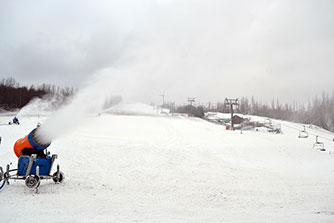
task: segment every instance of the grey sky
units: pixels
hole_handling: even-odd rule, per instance
[[[215,101],[229,97],[253,96],[263,101],[277,98],[283,101],[297,100],[304,101],[324,91],[330,92],[334,91],[334,0],[303,0],[249,1],[195,0],[94,1],[30,1],[0,0],[0,77],[14,77],[24,85],[47,83],[80,88],[98,76],[105,78],[105,82],[110,83],[110,90],[122,88],[125,95],[133,100],[147,102],[160,102],[159,95],[165,90],[167,100],[182,103],[188,97],[195,97],[202,102]]]

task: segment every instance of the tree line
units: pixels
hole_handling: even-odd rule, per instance
[[[327,130],[334,132],[334,90],[331,96],[327,92],[322,93],[321,97],[316,97],[312,99],[306,104],[299,103],[295,102],[290,104],[288,103],[282,104],[277,100],[272,100],[270,104],[261,102],[252,97],[250,99],[247,97],[243,97],[239,100],[239,105],[235,107],[234,112],[246,115],[253,115],[301,123],[319,126]],[[181,113],[185,113],[192,116],[203,118],[205,113],[210,111],[213,112],[230,113],[230,107],[224,102],[211,103],[202,106],[184,105],[178,106],[173,103],[166,103],[163,107],[170,109],[171,112]]]
[[[25,86],[21,86],[14,78],[10,77],[8,78],[4,78],[0,80],[0,108],[8,111],[22,108],[23,107],[28,104],[31,99],[36,97],[41,98],[47,95],[51,95],[57,98],[57,103],[61,104],[70,96],[74,94],[76,90],[72,88],[67,87],[63,88],[58,87],[54,85],[46,84],[42,84],[38,86],[31,85],[30,87]]]
[[[320,97],[315,97],[309,100],[308,104],[296,103],[298,102],[281,104],[278,100],[272,100],[270,104],[266,103],[262,103],[256,100],[252,96],[250,100],[246,97],[242,97],[239,101],[239,106],[235,110],[235,112],[247,115],[254,115],[295,122],[308,124],[312,125],[316,125],[330,131],[334,132],[334,90],[331,95],[329,93],[323,92]],[[208,111],[214,111],[226,113],[230,112],[230,108],[223,102],[219,102],[214,106],[207,106],[205,110]]]

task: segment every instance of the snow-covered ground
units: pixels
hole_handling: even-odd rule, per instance
[[[13,181],[0,192],[0,222],[183,222],[257,222],[292,222],[334,222],[334,142],[329,140],[334,139],[334,134],[320,129],[308,129],[313,135],[306,139],[298,139],[298,129],[302,130],[302,124],[277,121],[281,123],[283,134],[275,134],[251,131],[226,131],[224,126],[217,125],[197,118],[151,115],[117,115],[105,114],[88,117],[65,135],[53,141],[48,151],[58,154],[57,162],[66,176],[64,184],[54,184],[52,180],[42,181],[38,194],[26,188],[23,181]],[[12,162],[13,169],[17,164],[17,159],[13,152],[13,146],[16,140],[28,134],[38,123],[47,120],[47,116],[20,116],[21,125],[0,125],[0,135],[2,139],[0,147],[0,167]],[[318,139],[325,143],[326,151],[321,152],[312,148],[315,138],[314,134],[324,137]],[[0,116],[0,124],[4,124],[11,120],[12,116]]]

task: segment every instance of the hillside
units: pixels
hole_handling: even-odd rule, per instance
[[[226,131],[224,127],[200,119],[175,116],[141,115],[115,115],[105,113],[99,116],[91,116],[62,136],[52,142],[49,151],[58,154],[57,162],[66,176],[64,184],[54,184],[52,180],[42,181],[38,194],[26,188],[23,181],[13,181],[0,192],[0,213],[2,222],[181,222],[314,222],[334,222],[334,145],[332,133],[319,129],[308,129],[313,135],[306,139],[298,139],[298,129],[303,129],[301,124],[277,121],[281,124],[283,134],[275,134],[258,131]],[[46,120],[48,116],[20,116],[21,125],[1,125],[0,167],[12,162],[14,168],[18,163],[13,151],[13,146],[16,140],[28,134],[38,123]],[[311,148],[315,140],[314,134],[322,136],[327,150],[323,152]],[[0,124],[6,124],[13,116],[0,116]],[[260,117],[253,117],[258,120],[265,119]]]

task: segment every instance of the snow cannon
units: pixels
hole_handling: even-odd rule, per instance
[[[44,149],[48,148],[51,142],[41,142],[37,136],[36,132],[39,128],[34,128],[28,135],[21,139],[17,140],[14,146],[14,151],[16,155],[19,159],[17,168],[13,169],[10,168],[11,163],[7,165],[5,169],[0,166],[0,191],[4,188],[5,184],[9,184],[9,179],[20,180],[24,180],[26,185],[30,189],[36,189],[36,192],[38,192],[38,188],[42,179],[52,179],[56,183],[61,183],[64,181],[65,177],[64,173],[60,169],[59,165],[57,165],[57,170],[52,175],[51,172],[54,162],[58,158],[57,154],[44,153]]]
[[[36,132],[38,128],[33,129],[28,135],[23,138],[18,139],[14,145],[14,151],[16,155],[18,158],[22,155],[30,155],[34,153],[41,154],[39,153],[43,153],[43,150],[50,146],[51,142],[46,142],[48,143],[43,142],[37,137]]]

